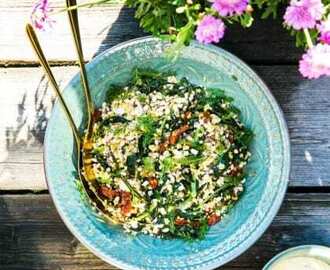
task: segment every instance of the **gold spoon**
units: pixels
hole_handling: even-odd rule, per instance
[[[80,136],[77,128],[73,120],[72,116],[64,99],[61,93],[58,85],[52,72],[49,64],[46,59],[35,32],[33,28],[30,24],[26,24],[26,31],[27,35],[36,54],[54,90],[64,111],[73,133],[76,146],[77,150],[77,169],[80,182],[83,184],[84,190],[87,195],[92,202],[94,202],[94,206],[102,217],[106,220],[116,224],[118,221],[112,218],[110,214],[106,209],[104,203],[99,197],[96,191],[92,189],[84,176],[81,172],[81,166],[80,168],[81,160],[81,148],[82,144]]]
[[[66,0],[66,4],[67,10],[70,26],[72,33],[76,51],[78,57],[78,61],[80,69],[80,76],[84,92],[85,99],[87,107],[87,131],[82,141],[81,148],[82,149],[81,164],[79,162],[79,166],[83,164],[84,180],[88,183],[88,187],[93,193],[95,198],[103,207],[103,212],[107,212],[105,203],[100,197],[93,183],[96,184],[96,178],[93,170],[92,153],[92,143],[91,139],[93,131],[94,116],[94,104],[92,100],[87,75],[82,47],[79,25],[78,14],[77,8],[75,8],[77,5],[76,0]],[[108,216],[106,217],[114,223],[121,223],[117,220],[114,220],[112,217]],[[81,172],[81,166],[77,169]]]
[[[76,0],[66,0],[66,4],[71,28],[78,57],[79,64],[80,68],[80,72],[84,89],[89,117],[88,116],[88,120],[87,132],[82,146],[84,151],[83,152],[83,161],[84,171],[86,175],[87,181],[91,182],[95,181],[95,176],[93,173],[91,160],[92,158],[92,152],[91,154],[92,146],[91,139],[94,121],[93,116],[94,109],[89,88],[88,80],[84,62],[80,33],[79,27],[78,12],[76,8],[73,8],[77,6]],[[134,195],[141,199],[142,197],[124,178],[122,180],[132,193]],[[110,151],[114,159],[114,162],[117,163],[112,152]]]
[[[66,0],[67,11],[69,19],[70,26],[72,33],[79,64],[80,70],[80,75],[87,107],[87,115],[88,113],[87,122],[87,131],[84,138],[81,146],[83,151],[82,152],[82,162],[87,182],[94,182],[96,178],[93,172],[92,161],[92,156],[91,152],[92,148],[92,144],[91,140],[93,127],[93,121],[94,105],[91,97],[87,75],[85,66],[80,34],[79,26],[78,15],[77,9],[71,9],[76,6],[76,0]]]
[[[78,58],[79,65],[80,69],[80,75],[83,87],[86,100],[88,116],[87,132],[88,138],[91,134],[92,130],[92,125],[94,109],[94,105],[91,97],[88,80],[85,66],[81,40],[79,27],[78,14],[77,9],[71,9],[77,5],[76,0],[66,0],[66,3],[69,20],[72,33]]]

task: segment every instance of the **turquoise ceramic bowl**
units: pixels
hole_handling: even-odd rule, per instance
[[[133,237],[126,234],[119,228],[109,226],[99,221],[82,201],[74,183],[76,172],[74,164],[73,137],[60,106],[57,102],[48,123],[45,141],[45,168],[49,189],[58,211],[67,226],[78,239],[99,257],[109,263],[126,270],[135,269],[179,270],[213,269],[235,258],[252,245],[261,235],[269,225],[276,214],[284,197],[288,181],[290,162],[290,154],[288,132],[281,110],[265,85],[255,73],[244,63],[226,51],[213,46],[206,46],[196,43],[184,48],[180,56],[174,62],[165,57],[164,51],[170,45],[157,39],[149,37],[127,42],[112,48],[97,57],[87,65],[88,74],[93,98],[96,106],[100,106],[110,84],[124,83],[130,79],[130,72],[133,67],[151,68],[163,71],[174,71],[180,76],[185,76],[195,84],[222,89],[230,96],[235,98],[235,105],[242,110],[242,121],[254,131],[255,137],[252,147],[252,159],[249,164],[249,176],[246,183],[246,190],[231,212],[219,223],[212,227],[204,240],[190,243],[179,240],[162,240],[143,235]],[[85,104],[78,75],[76,75],[65,88],[64,95],[73,113],[74,121],[83,128],[85,123],[84,116]]]

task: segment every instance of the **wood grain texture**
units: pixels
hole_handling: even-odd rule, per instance
[[[117,269],[105,263],[92,254],[80,243],[71,234],[60,219],[54,207],[49,195],[1,195],[0,200],[0,269],[12,270],[16,269],[25,270],[45,269],[96,270]],[[270,227],[253,247],[232,262],[221,268],[223,270],[234,270],[238,269],[253,270],[260,270],[265,263],[278,252],[293,246],[303,244],[318,244],[330,246],[330,194],[288,194],[279,213]]]
[[[238,25],[230,25],[227,30],[225,39],[221,42],[220,46],[232,52],[243,59],[250,62],[269,63],[283,63],[296,62],[300,57],[301,51],[297,49],[291,36],[283,29],[281,19],[275,21],[271,19],[267,20],[259,20],[257,19],[252,27],[248,29],[243,29]],[[127,40],[145,35],[148,35],[138,27],[138,23],[134,19],[134,11],[117,4],[118,5],[106,5],[95,7],[91,9],[85,8],[80,10],[79,14],[83,45],[86,59],[90,59],[95,55],[114,45]],[[4,65],[13,64],[28,64],[35,61],[36,59],[29,45],[24,32],[24,26],[28,22],[34,0],[14,0],[10,1],[0,0],[0,25],[8,25],[8,18],[15,22],[6,27],[0,27],[0,64]],[[67,18],[65,13],[55,14],[53,16],[56,23],[50,32],[39,32],[39,37],[49,59],[56,62],[75,61],[76,57],[70,32]],[[51,3],[55,11],[63,5],[64,1],[58,0],[53,0]]]
[[[0,189],[12,190],[25,189],[41,190],[46,188],[46,184],[44,179],[42,155],[42,145],[47,122],[51,112],[53,101],[53,90],[48,88],[48,83],[43,74],[42,70],[38,68],[21,68],[17,69],[3,68],[0,71],[0,135]],[[78,69],[77,67],[62,67],[60,68],[53,68],[54,74],[60,86],[64,86]]]
[[[0,89],[10,89],[10,91],[0,91],[0,115],[6,116],[0,118],[0,189],[31,189],[35,190],[46,189],[44,178],[42,160],[42,147],[43,137],[52,106],[52,89],[48,89],[48,85],[39,68],[1,68],[0,73]],[[292,171],[290,179],[290,186],[330,186],[330,97],[330,78],[325,78],[313,81],[303,80],[297,71],[297,66],[252,66],[269,86],[283,110],[289,127],[292,147]],[[77,67],[58,67],[53,69],[55,74],[61,85],[65,85],[77,70]]]
[[[253,67],[270,88],[273,94],[283,110],[290,134],[292,159],[291,162],[291,167],[290,186],[330,186],[330,98],[330,78],[323,78],[316,80],[303,80],[295,66],[255,66]]]

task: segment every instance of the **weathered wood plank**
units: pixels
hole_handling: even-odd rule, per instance
[[[50,114],[52,99],[52,89],[46,91],[47,85],[46,81],[42,76],[42,71],[38,68],[1,68],[0,73],[0,89],[5,91],[0,91],[0,115],[6,116],[0,118],[0,189],[45,189],[42,161],[42,143],[47,120]],[[295,66],[253,66],[270,87],[273,93],[283,109],[290,131],[292,147],[292,169],[290,186],[330,186],[330,99],[330,80],[326,78],[314,81],[302,80]],[[76,71],[77,67],[59,67],[54,69],[55,75],[63,86]]]
[[[330,78],[322,78],[318,80],[303,80],[296,67],[292,66],[254,66],[253,68],[256,70],[269,86],[273,94],[282,108],[289,128],[291,142],[292,162],[290,185],[295,186],[307,186],[311,185],[316,186],[330,186],[330,119]]]
[[[247,61],[264,63],[269,62],[283,63],[296,62],[300,55],[301,51],[295,48],[294,41],[284,29],[281,24],[281,19],[275,20],[270,19],[268,20],[256,20],[252,28],[248,29],[243,29],[238,25],[232,25],[228,27],[225,39],[220,45]],[[81,9],[80,14],[80,24],[85,55],[86,59],[90,59],[95,55],[114,45],[127,40],[145,35],[136,22],[133,17],[134,11],[117,4],[115,5],[104,5],[100,7],[95,7],[91,9]],[[8,64],[29,63],[36,59],[29,45],[24,32],[24,24],[29,21],[29,17],[34,0],[17,1],[2,1],[0,4],[0,25],[8,25],[8,18],[15,22],[9,27],[0,27],[0,65]],[[53,61],[69,61],[76,60],[76,56],[69,30],[68,21],[65,13],[53,15],[56,22],[52,30],[48,33],[40,33],[41,42],[46,52],[46,56]],[[55,11],[65,3],[59,0],[55,0],[50,3],[55,7]]]
[[[31,68],[10,69],[2,68],[0,71],[0,133],[0,189],[28,189],[39,190],[46,189],[46,184],[44,178],[42,158],[42,144],[47,121],[50,115],[53,101],[53,94],[52,89],[48,89],[48,84],[41,69],[37,68]],[[61,68],[53,68],[54,74],[60,85],[65,85],[77,70],[77,67],[63,67]]]
[[[70,233],[60,219],[52,203],[49,195],[1,195],[0,200],[0,268],[9,270],[14,269],[65,269],[94,270],[117,269],[106,264],[92,254],[80,243]],[[232,262],[220,269],[227,270],[243,269],[248,270],[259,270],[272,257],[277,253],[289,247],[304,244],[318,244],[330,246],[330,194],[288,194],[279,213],[270,227],[253,247]]]

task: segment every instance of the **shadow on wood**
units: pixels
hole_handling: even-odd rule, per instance
[[[28,91],[24,93],[22,97],[20,97],[20,101],[17,106],[17,116],[15,126],[11,126],[6,128],[6,136],[7,150],[21,150],[25,148],[33,146],[37,144],[43,144],[44,136],[47,124],[47,121],[55,100],[54,97],[46,101],[47,97],[47,91],[49,91],[48,83],[44,74],[40,80],[35,90],[30,92]],[[26,102],[27,96],[33,94],[33,108],[30,108],[29,103],[26,107]]]
[[[148,35],[150,34],[144,32],[139,26],[137,21],[134,18],[134,10],[126,7],[122,7],[119,13],[116,21],[111,25],[110,29],[107,27],[101,30],[98,34],[101,35],[104,31],[108,31],[105,38],[104,38],[96,52],[95,51],[94,57],[99,54],[110,48],[109,44],[116,45],[123,42],[136,38]],[[116,36],[117,44],[112,43],[112,36]]]

